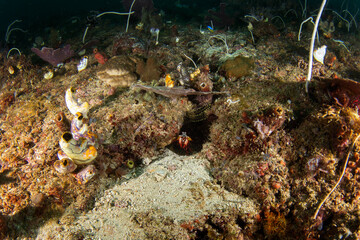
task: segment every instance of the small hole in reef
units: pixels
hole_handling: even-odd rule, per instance
[[[62,136],[65,141],[70,141],[72,138],[72,134],[69,132],[67,132],[62,135],[64,136]]]
[[[181,148],[180,144],[179,144],[178,140],[176,140],[171,144],[167,147],[171,150],[176,153],[180,155],[190,155],[201,151],[202,149],[203,144],[208,140],[210,127],[213,121],[213,120],[217,118],[215,115],[210,115],[212,116],[209,116],[204,120],[196,122],[186,121],[185,122],[180,130],[180,135],[184,132],[185,132],[187,136],[191,138],[191,140],[189,143],[187,148]]]
[[[68,161],[65,159],[64,158],[63,165],[65,167],[68,165]]]
[[[63,118],[61,114],[60,113],[57,117],[57,121],[60,122],[64,119]]]

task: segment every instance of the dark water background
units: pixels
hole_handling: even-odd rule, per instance
[[[16,19],[21,19],[22,23],[18,23],[13,27],[18,27],[28,31],[26,35],[19,32],[13,32],[14,37],[23,38],[33,38],[41,33],[44,29],[52,27],[58,28],[75,18],[80,19],[81,28],[80,33],[86,27],[84,19],[94,11],[100,13],[106,11],[111,11],[128,12],[123,8],[133,0],[96,0],[81,1],[73,0],[53,1],[45,0],[0,0],[0,47],[5,48],[4,38],[7,26]],[[225,0],[221,1],[217,0],[153,0],[154,13],[162,13],[164,20],[171,20],[176,23],[195,24],[202,24],[206,26],[205,19],[209,20],[209,10],[218,11],[220,3],[227,3],[226,10],[229,16],[234,16],[235,23],[232,29],[236,29],[236,25],[241,25],[242,17],[246,14],[251,14],[255,11],[267,11],[275,15],[283,13],[288,9],[294,9],[301,13],[301,5],[304,5],[305,0]],[[326,8],[335,10],[343,15],[342,11],[346,9],[354,15],[357,13],[355,18],[359,23],[360,15],[360,0],[328,0]],[[322,0],[307,0],[307,12],[306,17],[310,16],[312,11],[314,15],[321,4]],[[124,24],[127,17],[117,17],[113,20],[118,24]],[[151,0],[137,0],[137,2],[147,3],[151,2]]]

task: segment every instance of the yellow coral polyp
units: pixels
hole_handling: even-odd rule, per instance
[[[130,160],[128,160],[126,164],[127,164],[127,167],[131,169],[134,168],[135,164],[134,161]]]
[[[19,61],[16,66],[20,71],[23,67],[23,66]]]
[[[13,67],[11,66],[9,66],[8,71],[10,75],[11,73],[11,75],[15,73],[15,71]]]
[[[172,79],[170,74],[167,74],[165,78],[165,86],[170,88],[174,87],[174,81]]]
[[[136,25],[135,29],[141,31],[143,30],[144,24],[141,22],[140,22]]]
[[[197,68],[194,72],[190,74],[190,80],[194,80],[201,72],[199,68]]]

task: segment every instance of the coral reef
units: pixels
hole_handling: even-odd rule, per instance
[[[270,36],[273,37],[278,37],[280,34],[278,30],[275,26],[275,25],[269,22],[263,21],[257,21],[259,22],[254,22],[252,23],[254,28],[253,29],[253,35],[257,38],[262,38]]]
[[[123,238],[194,239],[291,239],[294,235],[299,239],[356,239],[360,237],[359,219],[360,179],[360,125],[359,42],[353,24],[358,19],[346,22],[347,13],[342,20],[333,11],[328,11],[320,29],[319,40],[328,49],[323,62],[313,63],[313,77],[307,94],[304,89],[309,45],[307,40],[313,25],[304,26],[300,34],[299,27],[308,12],[284,2],[283,8],[249,8],[249,3],[244,3],[244,18],[235,13],[240,3],[235,1],[221,3],[219,11],[209,10],[206,25],[215,24],[214,29],[201,26],[204,22],[184,24],[181,19],[170,19],[171,14],[160,11],[156,15],[152,1],[135,1],[128,31],[123,34],[123,27],[113,23],[111,17],[103,19],[101,26],[96,26],[93,17],[77,21],[93,28],[92,37],[98,38],[83,45],[73,23],[50,27],[43,38],[55,48],[65,41],[78,50],[73,52],[68,45],[58,49],[42,48],[33,51],[54,66],[43,66],[29,49],[0,53],[0,239],[31,239],[54,236],[65,239],[113,239],[112,231],[122,234]],[[169,5],[192,15],[197,7],[178,1]],[[171,152],[172,159],[167,161],[159,158],[161,154]],[[29,33],[39,48],[44,40]],[[122,219],[121,226],[102,219]],[[123,1],[127,11],[133,1]],[[201,6],[204,13],[211,7]],[[42,228],[56,231],[44,233]],[[330,197],[320,205],[331,190]],[[340,183],[331,191],[340,177]],[[235,31],[228,31],[230,25]]]

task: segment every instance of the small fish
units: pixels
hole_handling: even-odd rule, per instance
[[[210,32],[214,32],[213,28],[211,26],[207,26],[207,27]]]

